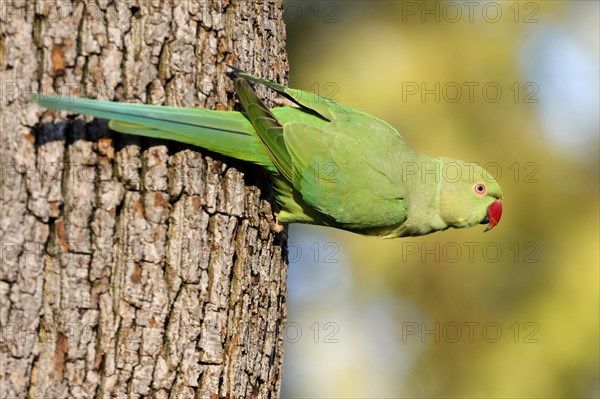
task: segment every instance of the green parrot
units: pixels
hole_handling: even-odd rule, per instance
[[[328,226],[361,234],[387,238],[423,235],[450,228],[461,228],[488,223],[486,231],[497,225],[502,213],[502,193],[499,185],[484,169],[473,163],[442,157],[434,158],[417,152],[407,145],[398,131],[382,120],[311,93],[289,88],[233,68],[230,74],[244,112],[236,112],[122,103],[49,95],[33,94],[30,98],[47,108],[69,111],[109,119],[111,129],[121,133],[173,140],[194,145],[231,157],[263,166],[274,176],[275,198],[280,208],[277,217],[279,223],[304,223]],[[253,84],[263,84],[291,101],[295,105],[267,108],[254,91]]]

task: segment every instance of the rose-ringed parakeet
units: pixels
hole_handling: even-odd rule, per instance
[[[231,76],[244,112],[219,111],[196,108],[183,108],[101,101],[79,98],[34,94],[31,98],[45,107],[110,119],[110,129],[122,133],[173,140],[198,146],[231,157],[261,165],[274,175],[276,199],[279,205],[278,221],[282,223],[305,223],[329,226],[362,234],[388,238],[422,235],[452,227],[459,228],[488,223],[487,231],[499,222],[502,211],[502,192],[497,182],[482,168],[475,164],[443,157],[435,158],[416,152],[407,145],[398,131],[380,119],[311,93],[289,88],[234,69]],[[294,106],[267,108],[254,91],[253,84],[265,85],[293,102]]]

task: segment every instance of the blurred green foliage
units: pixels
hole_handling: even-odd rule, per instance
[[[311,269],[312,275],[302,277],[305,287],[290,282],[290,320],[337,320],[340,340],[333,347],[295,341],[287,344],[284,396],[490,397],[527,398],[599,397],[600,393],[599,349],[599,225],[598,110],[574,117],[561,90],[573,89],[572,78],[585,79],[573,98],[598,98],[598,81],[578,75],[579,67],[598,73],[598,3],[581,1],[515,2],[415,2],[385,1],[313,2],[285,1],[284,5],[287,19],[291,85],[329,97],[389,121],[418,152],[475,161],[489,166],[504,190],[504,215],[497,229],[482,235],[483,227],[457,231],[451,230],[424,237],[383,241],[316,227],[292,229],[291,240],[334,243],[344,255],[335,273],[349,274],[350,288],[340,292],[342,300],[331,301],[331,293],[312,294],[309,287],[317,284],[325,270]],[[581,49],[582,58],[573,57],[552,34]],[[302,272],[306,259],[291,264],[290,281]],[[565,128],[547,121],[549,105],[556,104],[549,117],[565,119]],[[294,298],[303,296],[293,290],[306,290],[310,299],[295,304]],[[369,340],[380,321],[383,337]],[[557,138],[548,132],[548,125],[564,136]],[[364,326],[368,341],[356,339]],[[346,360],[336,363],[331,360],[338,356]],[[374,356],[376,366],[368,366]],[[592,122],[582,124],[584,116]]]

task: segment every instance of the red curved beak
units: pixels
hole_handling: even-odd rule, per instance
[[[492,229],[497,225],[500,220],[502,213],[502,202],[500,199],[496,199],[495,201],[488,206],[487,213],[487,219],[489,223],[488,227],[483,231],[488,231]]]

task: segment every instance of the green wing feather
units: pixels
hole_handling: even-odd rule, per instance
[[[313,93],[287,87],[271,81],[254,76],[236,68],[232,67],[234,70],[233,75],[264,85],[274,90],[290,100],[301,106],[313,111],[329,121],[333,121],[337,116],[345,114],[354,110],[324,97],[319,96]]]
[[[386,148],[372,145],[359,134],[351,134],[364,131],[373,136],[382,136],[392,143],[393,138],[385,132],[377,132],[377,126],[372,126],[369,130],[363,130],[367,126],[353,125],[356,121],[347,121],[338,124],[339,119],[326,130],[295,123],[285,124],[285,138],[294,166],[294,179],[292,184],[301,194],[304,201],[311,206],[334,219],[338,223],[348,229],[357,231],[398,225],[406,219],[405,191],[400,177],[389,173],[389,163],[398,160],[398,155],[386,152]]]
[[[283,127],[278,121],[276,117],[264,104],[257,96],[255,92],[246,79],[237,77],[233,79],[236,91],[241,103],[257,134],[263,142],[268,153],[272,161],[280,172],[289,180],[291,180],[291,159],[285,145],[283,134]]]

